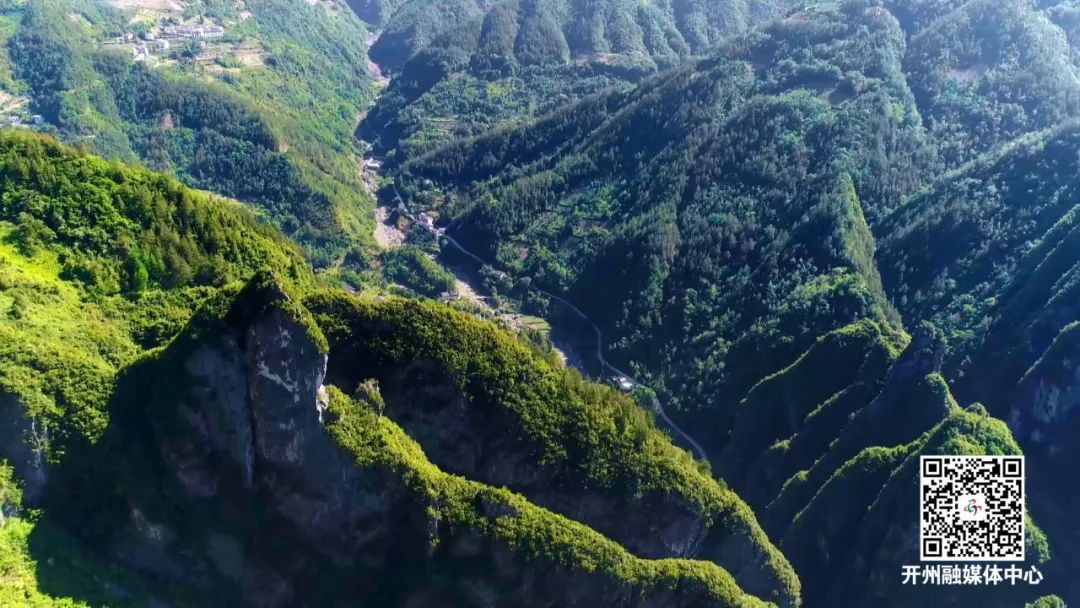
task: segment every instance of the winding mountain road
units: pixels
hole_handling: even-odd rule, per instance
[[[574,304],[560,296],[534,286],[536,291],[552,300],[559,302],[575,313],[593,329],[596,337],[596,356],[603,369],[609,370],[618,376],[624,377],[635,385],[647,386],[630,375],[611,364],[604,356],[604,344],[602,330],[583,311]],[[401,208],[405,210],[407,216],[417,224],[424,227],[437,236],[444,239],[465,255],[482,265],[488,265],[485,260],[465,247],[453,237],[431,225],[421,222],[409,211],[404,199],[400,194],[395,185],[391,184],[394,195]],[[653,396],[653,407],[655,411],[665,424],[689,445],[700,459],[709,462],[708,454],[703,447],[670,418],[659,399]]]

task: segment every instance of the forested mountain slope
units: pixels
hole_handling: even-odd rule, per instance
[[[1066,4],[1013,2],[854,2],[816,4],[721,45],[715,51],[628,89],[605,92],[517,127],[493,130],[406,161],[396,191],[437,211],[443,226],[513,279],[492,282],[493,289],[524,295],[530,280],[575,302],[600,323],[612,346],[608,356],[628,364],[678,410],[673,416],[709,449],[717,473],[748,501],[802,577],[810,605],[907,604],[888,580],[914,531],[914,513],[895,494],[911,480],[911,460],[924,450],[971,449],[1013,454],[1018,448],[1000,422],[986,420],[985,412],[1011,423],[1017,440],[1047,472],[1032,480],[1031,513],[1045,528],[1059,581],[1079,563],[1066,513],[1075,505],[1065,443],[1075,437],[1075,352],[1067,345],[1079,313],[1073,304],[1080,250],[1071,239],[1075,217],[1077,77]],[[1030,555],[1046,555],[1046,541],[1035,535]],[[958,432],[974,438],[951,445]]]
[[[720,405],[806,348],[815,337],[862,317],[897,322],[880,287],[870,223],[893,208],[919,184],[931,153],[901,69],[904,33],[883,8],[855,4],[835,11],[813,10],[731,43],[727,50],[664,74],[630,93],[610,93],[552,115],[522,129],[500,131],[441,149],[408,165],[399,189],[420,195],[429,182],[448,190],[443,215],[454,217],[451,229],[512,274],[525,273],[550,290],[565,291],[606,324],[619,352],[632,353],[643,369],[661,378],[684,410]],[[802,39],[802,47],[780,42]]]
[[[76,152],[41,134],[0,133],[0,409],[0,501],[1,600],[38,605],[337,605],[357,598],[383,605],[497,606],[508,597],[523,605],[796,607],[801,602],[800,581],[743,501],[668,439],[638,403],[610,388],[590,383],[520,337],[441,304],[322,290],[296,246],[234,202],[191,191],[173,178]]]
[[[78,154],[47,137],[9,132],[0,136],[0,372],[0,456],[4,461],[3,521],[0,544],[5,576],[0,589],[0,603],[7,605],[50,605],[72,595],[93,605],[143,605],[161,593],[180,601],[187,593],[104,561],[56,523],[21,511],[19,503],[40,506],[55,473],[75,446],[102,436],[108,425],[107,406],[118,371],[147,349],[166,342],[183,327],[192,312],[224,282],[241,279],[268,263],[301,283],[311,279],[298,249],[239,205],[188,190],[172,178]]]
[[[287,0],[254,0],[244,3],[181,3],[185,11],[134,11],[92,1],[27,0],[8,4],[2,12],[0,61],[9,72],[1,89],[8,94],[25,97],[28,108],[63,139],[85,145],[103,156],[143,162],[154,169],[175,173],[184,183],[255,204],[305,248],[316,266],[330,266],[371,241],[371,202],[361,187],[355,162],[359,151],[351,136],[360,110],[369,103],[373,93],[364,55],[365,27],[343,3],[329,2],[312,4]],[[221,27],[218,37],[190,38],[165,34],[170,28]]]
[[[415,155],[447,140],[473,135],[485,128],[511,123],[607,88],[623,88],[645,76],[710,48],[726,38],[780,15],[790,4],[785,0],[666,1],[642,3],[634,0],[515,2],[436,1],[414,0],[399,6],[370,50],[372,60],[397,76],[361,125],[360,134],[385,149],[398,147],[397,154]]]
[[[574,59],[599,54],[642,58],[668,66],[690,54],[701,53],[727,36],[744,31],[748,27],[779,15],[786,3],[775,0],[727,0],[716,2],[677,1],[645,4],[622,0],[588,3],[553,1],[535,3],[466,1],[446,3],[435,3],[412,0],[401,5],[394,13],[371,51],[373,60],[391,69],[400,69],[406,62],[425,50],[452,57],[459,54],[474,68],[501,68],[508,65],[567,63]]]
[[[0,132],[0,604],[87,605],[671,606],[1019,606],[1052,592],[1080,602],[1077,471],[1078,411],[1080,95],[1076,1],[912,0],[657,2],[352,0],[282,0],[135,2],[24,0],[0,6],[0,104],[77,148],[33,132]],[[480,272],[492,294],[544,316],[559,293],[593,319],[601,354],[645,383],[630,395],[592,382],[560,362],[552,345],[463,312],[470,306],[333,288],[334,272],[365,268],[372,213],[357,172],[356,122],[395,172],[365,177],[489,262]],[[923,454],[1020,454],[1027,454],[1026,561],[1046,573],[1042,586],[903,586],[901,566],[918,562],[917,466]],[[431,297],[457,287],[457,277],[438,266],[436,237],[417,226],[405,246],[373,262]],[[395,78],[373,108],[362,20],[382,31],[371,51]],[[679,449],[642,402],[689,430],[710,463]]]

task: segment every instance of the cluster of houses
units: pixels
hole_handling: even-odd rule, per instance
[[[171,45],[168,39],[187,39],[200,40],[220,38],[226,33],[221,25],[211,24],[188,23],[177,25],[167,25],[159,28],[155,27],[141,36],[129,31],[116,38],[116,43],[136,43],[132,48],[133,56],[136,61],[146,61],[155,53],[167,52]]]
[[[167,51],[170,47],[170,43],[166,40],[159,39],[149,43],[141,42],[133,47],[134,61],[145,61],[152,55],[154,51],[159,52]]]

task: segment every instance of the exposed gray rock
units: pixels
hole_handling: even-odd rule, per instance
[[[1028,449],[1037,449],[1052,457],[1058,457],[1063,453],[1066,442],[1073,442],[1067,435],[1080,416],[1080,323],[1066,326],[1036,364],[1028,371],[1019,383],[1008,420],[1011,429],[1021,443]]]
[[[49,478],[49,468],[45,455],[50,436],[45,421],[30,417],[25,408],[15,396],[0,394],[0,457],[10,463],[23,486],[23,503],[33,506],[41,497]]]
[[[185,362],[185,370],[195,382],[190,388],[194,402],[204,404],[195,411],[202,419],[202,429],[211,447],[227,451],[232,460],[240,464],[245,486],[250,487],[253,481],[254,448],[250,414],[247,404],[247,383],[244,374],[244,354],[234,336],[225,334],[213,348],[208,345],[197,349]]]

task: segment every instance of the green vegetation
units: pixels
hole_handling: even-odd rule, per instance
[[[104,413],[116,370],[143,349],[160,343],[178,331],[210,288],[245,277],[268,264],[303,282],[308,271],[296,248],[237,204],[188,190],[172,178],[78,153],[45,136],[11,133],[0,134],[0,258],[0,394],[14,395],[33,418],[42,418],[53,431],[54,448],[61,451],[67,436],[97,436],[106,425]]]
[[[883,111],[893,103],[914,104],[900,71],[901,34],[856,3],[810,11],[723,46],[711,58],[690,62],[649,81],[631,93],[608,92],[515,129],[503,129],[449,145],[405,164],[397,186],[413,200],[443,200],[440,214],[454,217],[455,234],[503,271],[528,276],[545,290],[564,293],[601,324],[615,358],[625,361],[707,439],[725,436],[727,415],[715,415],[764,376],[788,364],[817,337],[860,318],[896,325],[900,320],[887,301],[874,262],[873,224],[918,186],[927,145],[912,118]],[[807,40],[803,47],[780,42]]]
[[[201,47],[193,54],[180,52],[178,61],[153,68],[146,62],[134,62],[127,47],[103,46],[100,41],[124,33],[126,16],[104,5],[88,2],[69,3],[56,0],[30,0],[11,15],[21,13],[20,29],[7,40],[6,52],[19,83],[26,83],[32,106],[67,141],[84,143],[104,156],[145,162],[150,168],[175,173],[186,185],[210,190],[254,204],[301,245],[316,266],[333,266],[351,250],[371,246],[371,203],[361,189],[356,163],[359,150],[351,137],[357,117],[372,95],[363,49],[364,29],[344,6],[333,2],[313,6],[281,0],[254,0],[248,3],[249,18],[237,21],[235,15],[222,14],[212,5],[187,7],[228,22],[229,35],[209,51],[238,62],[236,52],[258,58],[258,65],[216,71],[199,59]]]
[[[0,604],[7,606],[23,606],[29,608],[87,608],[95,606],[114,606],[120,608],[138,608],[167,596],[171,606],[194,606],[198,604],[186,600],[186,592],[141,577],[128,569],[105,563],[95,554],[86,550],[77,540],[50,522],[21,518],[9,518],[0,527]]]
[[[671,559],[645,560],[630,555],[626,550],[587,527],[535,506],[516,494],[445,473],[428,461],[419,445],[389,419],[380,415],[368,405],[359,405],[331,387],[329,411],[335,418],[327,427],[338,443],[352,455],[361,468],[385,467],[403,484],[431,504],[427,516],[461,534],[467,530],[506,545],[527,560],[558,564],[562,567],[612,579],[619,584],[629,585],[644,596],[662,591],[724,606],[766,606],[763,602],[741,591],[730,574],[709,562]]]
[[[565,596],[563,587],[537,589],[518,582],[553,568],[558,581],[567,576],[600,598],[627,597],[635,605],[654,605],[650,599],[682,605],[765,606],[716,563],[678,559],[640,559],[587,525],[546,510],[511,491],[443,472],[428,460],[419,446],[395,421],[393,408],[383,401],[377,383],[368,378],[354,393],[361,406],[330,386],[320,418],[357,467],[330,474],[333,484],[346,479],[351,492],[370,492],[344,506],[364,516],[369,534],[393,534],[371,545],[387,552],[389,562],[333,563],[281,528],[276,502],[247,503],[243,485],[225,459],[228,448],[209,449],[191,460],[171,448],[207,440],[207,428],[196,422],[224,407],[269,397],[240,395],[238,403],[230,400],[230,386],[213,382],[221,378],[190,375],[195,358],[216,352],[227,369],[238,353],[260,340],[255,328],[269,329],[276,347],[279,326],[262,324],[274,310],[284,310],[319,351],[326,349],[323,329],[330,338],[329,361],[349,357],[337,344],[340,339],[366,341],[362,328],[347,337],[339,333],[352,318],[317,311],[314,320],[287,281],[272,273],[259,273],[243,287],[228,287],[207,300],[180,335],[128,367],[117,383],[107,433],[94,444],[84,444],[57,474],[63,480],[47,504],[53,514],[98,545],[125,533],[134,511],[164,531],[172,555],[199,551],[201,539],[213,530],[226,530],[232,538],[257,538],[271,525],[276,545],[311,556],[320,573],[318,597],[330,602],[340,590],[363,589],[394,606],[396,595],[438,586],[442,578],[522,591],[528,598]],[[519,373],[532,358],[528,347],[492,326],[430,302],[413,302],[428,314],[416,318],[426,332],[452,331],[460,323],[481,341],[496,343],[495,358],[524,357],[509,373]],[[681,489],[707,497],[721,491],[696,472],[690,459],[647,423],[645,445],[620,450],[612,458],[656,459],[658,472],[670,479],[688,475]],[[288,367],[260,370],[265,378],[289,377],[322,360],[321,352],[308,352],[306,362],[299,359],[306,340],[290,329],[287,346],[297,358],[271,363]],[[401,533],[430,544],[429,548],[409,546],[410,555],[421,556],[427,567],[405,569],[393,548]],[[588,385],[577,378],[578,390],[617,400],[614,408],[643,418],[645,413],[610,389]],[[340,466],[333,458],[294,461],[290,473]],[[212,493],[193,492],[185,470],[214,479]],[[362,303],[342,295],[325,293],[307,299],[346,307]],[[259,402],[259,415],[279,415],[281,403]],[[749,542],[768,543],[760,531],[738,529],[734,535],[750,534]],[[272,466],[258,446],[254,470]],[[392,316],[406,300],[387,299],[387,314]],[[274,427],[257,422],[255,431],[266,440]],[[187,463],[179,476],[171,474],[178,456]],[[478,358],[479,372],[500,373]],[[258,476],[256,480],[289,492],[278,482]],[[386,527],[381,522],[402,518],[402,528]],[[543,363],[537,369],[550,379],[556,372]],[[367,502],[388,507],[387,513],[366,507]],[[795,588],[783,605],[795,605],[797,582]],[[90,508],[97,516],[89,521],[79,515]],[[548,406],[548,419],[566,414]],[[316,480],[311,500],[321,500]],[[246,336],[249,343],[241,348],[237,336]],[[422,520],[409,520],[407,513],[421,514]],[[318,446],[305,440],[303,446],[318,451]],[[478,537],[484,544],[467,548]],[[236,590],[220,590],[231,598]]]
[[[187,323],[193,311],[225,283],[245,278],[267,264],[303,283],[313,280],[297,248],[238,204],[187,189],[171,177],[78,153],[46,136],[9,132],[0,135],[0,274],[0,403],[12,421],[25,419],[35,424],[37,445],[48,467],[61,466],[72,449],[101,437],[110,422],[107,412],[118,370],[149,348],[169,340]],[[184,593],[159,584],[152,587],[133,573],[110,564],[49,520],[18,510],[20,488],[12,483],[10,466],[0,467],[0,505],[5,516],[0,531],[1,604],[34,606],[145,605],[152,597],[164,597],[183,606]],[[15,446],[4,443],[5,454],[20,452]],[[27,441],[16,432],[12,441]]]
[[[629,605],[995,605],[1060,606],[1077,596],[1076,490],[1078,297],[1080,293],[1080,97],[1080,5],[1074,0],[908,0],[657,2],[350,0],[357,17],[339,0],[193,0],[168,19],[204,19],[225,27],[225,35],[134,62],[124,31],[147,36],[153,19],[89,0],[19,0],[0,7],[0,101],[18,115],[43,114],[47,134],[0,133],[0,412],[12,421],[0,447],[0,604],[62,606],[184,603],[188,590],[153,586],[102,557],[152,535],[181,571],[209,573],[202,595],[228,602],[259,590],[292,601],[331,605],[345,596],[386,606],[556,603],[572,589],[582,603]],[[1028,455],[1028,558],[1048,575],[1042,588],[919,589],[900,586],[893,574],[915,559],[917,463],[921,454],[1020,454]],[[598,323],[609,360],[645,383],[634,391],[641,403],[659,402],[710,454],[703,463],[678,448],[636,400],[559,366],[538,317],[518,336],[432,300],[326,290],[335,283],[433,297],[455,289],[429,238],[373,255],[371,199],[357,173],[356,124],[394,173],[376,179],[413,210],[434,210],[453,236],[487,261],[479,273],[498,303],[543,316],[554,307],[539,290],[562,294]],[[260,418],[218,446],[215,432],[253,412],[260,398],[282,410],[301,406],[309,429]],[[228,534],[224,554],[261,555],[277,588],[234,576],[210,536]],[[289,429],[288,462],[242,460],[266,429]],[[370,53],[394,79],[373,108],[362,19],[382,30]]]
[[[700,554],[732,570],[741,566],[719,548],[733,541],[759,557],[771,601],[789,605],[798,595],[798,580],[759,528],[751,511],[734,493],[710,479],[703,463],[695,463],[690,455],[676,448],[638,403],[610,388],[587,383],[576,371],[554,366],[524,343],[499,331],[495,326],[437,303],[399,299],[354,298],[325,291],[305,301],[331,343],[329,376],[345,383],[358,381],[365,370],[385,370],[379,377],[381,386],[391,382],[394,373],[419,361],[436,361],[477,410],[496,416],[513,447],[506,452],[506,458],[535,453],[534,465],[559,478],[576,480],[574,486],[647,505],[652,496],[671,496],[683,505],[679,509],[703,520],[710,529],[710,539]],[[440,466],[453,469],[458,463],[438,462]]]
[[[608,0],[590,3],[557,0],[535,4],[517,1],[489,5],[468,0],[439,3],[410,2],[394,13],[371,49],[371,57],[385,70],[400,74],[367,117],[360,131],[379,146],[409,159],[444,144],[565,107],[570,102],[609,88],[624,89],[645,77],[715,45],[725,38],[777,16],[789,4],[786,0],[695,2],[643,4],[634,0]],[[373,7],[355,0],[361,15],[373,20]]]
[[[895,433],[888,427],[905,424],[907,418],[898,413],[889,414],[877,406],[893,397],[889,391],[904,388],[888,383],[882,394],[841,428],[839,436],[811,470],[794,475],[768,509],[767,526],[781,538],[781,544],[804,579],[807,597],[822,598],[830,604],[844,605],[866,595],[887,592],[895,598],[896,605],[911,605],[930,601],[929,590],[903,590],[887,581],[864,578],[870,573],[898,570],[904,558],[897,548],[918,537],[916,505],[909,498],[916,481],[920,454],[1017,454],[1021,451],[1003,422],[989,417],[980,405],[962,411],[945,392],[944,417],[924,433]],[[1031,561],[1045,568],[1050,556],[1047,538],[1029,518],[1027,525],[1027,553]],[[1014,603],[1033,597],[1032,589],[1006,590],[970,590],[956,596],[966,602],[994,597]],[[929,398],[924,391],[916,391],[906,399],[912,408]],[[815,538],[815,546],[807,545],[805,538]],[[928,386],[941,381],[927,377]],[[900,368],[911,363],[901,359]]]
[[[504,274],[487,272],[492,291],[527,300],[515,286],[524,278],[581,306],[605,334],[609,358],[656,390],[669,413],[711,453],[713,467],[756,511],[770,535],[781,540],[799,573],[816,580],[804,588],[807,603],[842,606],[894,595],[878,577],[896,564],[874,561],[909,513],[870,508],[875,496],[896,484],[919,439],[963,404],[982,402],[991,414],[1015,424],[1037,419],[1073,380],[1074,361],[1032,368],[1043,356],[1058,357],[1077,317],[1077,126],[1076,31],[1072,3],[851,1],[796,8],[784,19],[730,38],[698,57],[632,87],[616,86],[519,119],[499,119],[494,127],[476,135],[467,112],[489,103],[487,95],[516,96],[513,81],[540,67],[516,67],[487,78],[484,92],[470,83],[482,52],[440,56],[429,43],[401,68],[401,99],[408,99],[395,186],[411,205],[435,209],[456,238]],[[1031,508],[1050,540],[1073,537],[1060,513],[1078,504],[1062,479],[1067,436],[1024,422],[1026,448],[1049,460]],[[1002,451],[995,437],[975,434],[927,450]],[[1048,569],[1070,568],[1078,558],[1069,540],[1060,540]],[[443,135],[421,123],[429,116],[465,117]],[[860,498],[850,510],[835,504],[845,492]],[[435,68],[445,65],[463,76],[449,80]],[[414,103],[405,93],[419,82],[423,90]],[[894,605],[917,604],[926,598],[904,597]],[[1038,531],[1031,540],[1045,558]],[[852,549],[852,531],[865,538]]]
[[[782,1],[754,2],[731,0],[713,3],[690,2],[671,5],[643,5],[637,2],[610,1],[588,5],[561,0],[535,5],[519,2],[490,6],[468,0],[459,0],[448,7],[418,2],[398,12],[389,20],[383,34],[372,48],[372,58],[393,69],[408,68],[407,61],[425,53],[455,58],[463,65],[482,70],[509,71],[521,66],[568,62],[585,57],[644,57],[650,63],[668,66],[691,53],[700,53],[732,34],[780,13],[786,3]]]
[[[407,245],[390,251],[381,256],[383,276],[389,281],[403,285],[421,295],[434,298],[443,293],[456,291],[454,274],[440,266],[427,252],[415,245]]]

